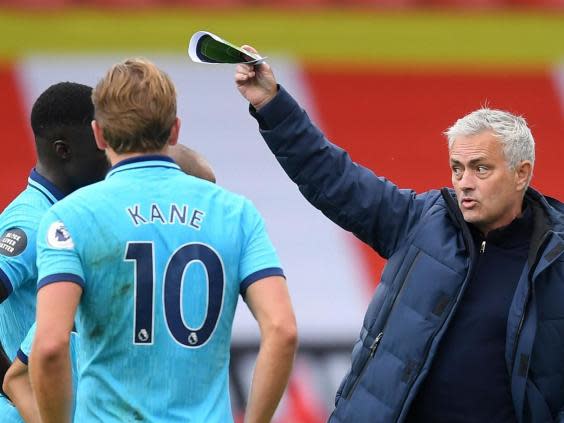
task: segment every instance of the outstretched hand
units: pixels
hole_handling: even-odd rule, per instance
[[[239,91],[243,97],[249,101],[257,110],[269,102],[277,94],[277,83],[271,68],[266,62],[259,65],[238,64],[236,68],[235,78],[235,82]],[[253,53],[258,53],[252,46],[244,45],[243,49]]]

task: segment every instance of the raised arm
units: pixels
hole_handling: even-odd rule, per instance
[[[235,80],[238,90],[251,104],[251,113],[259,123],[261,135],[289,177],[295,182],[306,199],[333,221],[376,249],[382,256],[389,257],[407,237],[408,233],[418,221],[425,206],[427,196],[416,196],[412,190],[402,190],[386,179],[375,175],[372,171],[353,162],[347,152],[328,141],[323,134],[311,121],[306,113],[282,87],[277,86],[272,70],[267,63],[258,66],[238,65]]]
[[[261,336],[260,348],[255,367],[245,418],[245,423],[265,423],[270,422],[286,387],[291,370],[297,345],[297,332],[296,323],[285,280],[279,276],[272,276],[255,282],[247,289],[245,300],[249,308],[258,322]]]

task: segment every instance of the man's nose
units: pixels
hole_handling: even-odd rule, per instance
[[[465,170],[462,175],[462,176],[459,181],[459,185],[460,189],[465,190],[471,190],[475,188],[475,178],[472,172],[468,170]]]

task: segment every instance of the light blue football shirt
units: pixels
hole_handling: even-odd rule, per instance
[[[39,288],[53,282],[70,281],[79,284],[83,289],[76,320],[80,341],[80,380],[77,397],[76,421],[124,422],[129,421],[169,422],[176,421],[224,423],[233,421],[229,397],[228,376],[231,330],[238,297],[254,282],[265,277],[283,274],[278,258],[266,232],[262,218],[250,201],[208,182],[186,175],[168,158],[161,156],[142,156],[121,162],[110,171],[105,181],[80,189],[50,209],[42,221],[38,237]]]
[[[35,319],[37,273],[36,260],[36,235],[40,220],[48,209],[57,201],[63,197],[62,193],[49,181],[33,170],[29,177],[27,187],[7,207],[0,216],[0,342],[11,361],[14,359],[21,343]],[[4,397],[0,396],[0,414],[3,422],[22,422],[16,410]]]

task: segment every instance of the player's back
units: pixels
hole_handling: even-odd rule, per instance
[[[83,264],[83,292],[77,316],[77,329],[81,336],[80,352],[81,372],[78,394],[77,421],[158,421],[228,422],[232,420],[228,389],[228,371],[231,328],[238,296],[247,281],[266,271],[266,275],[281,274],[274,250],[251,235],[259,228],[262,232],[262,220],[249,202],[210,183],[185,175],[173,164],[160,158],[144,158],[124,162],[112,170],[105,181],[80,190],[54,208],[48,222],[54,242],[75,250]]]

